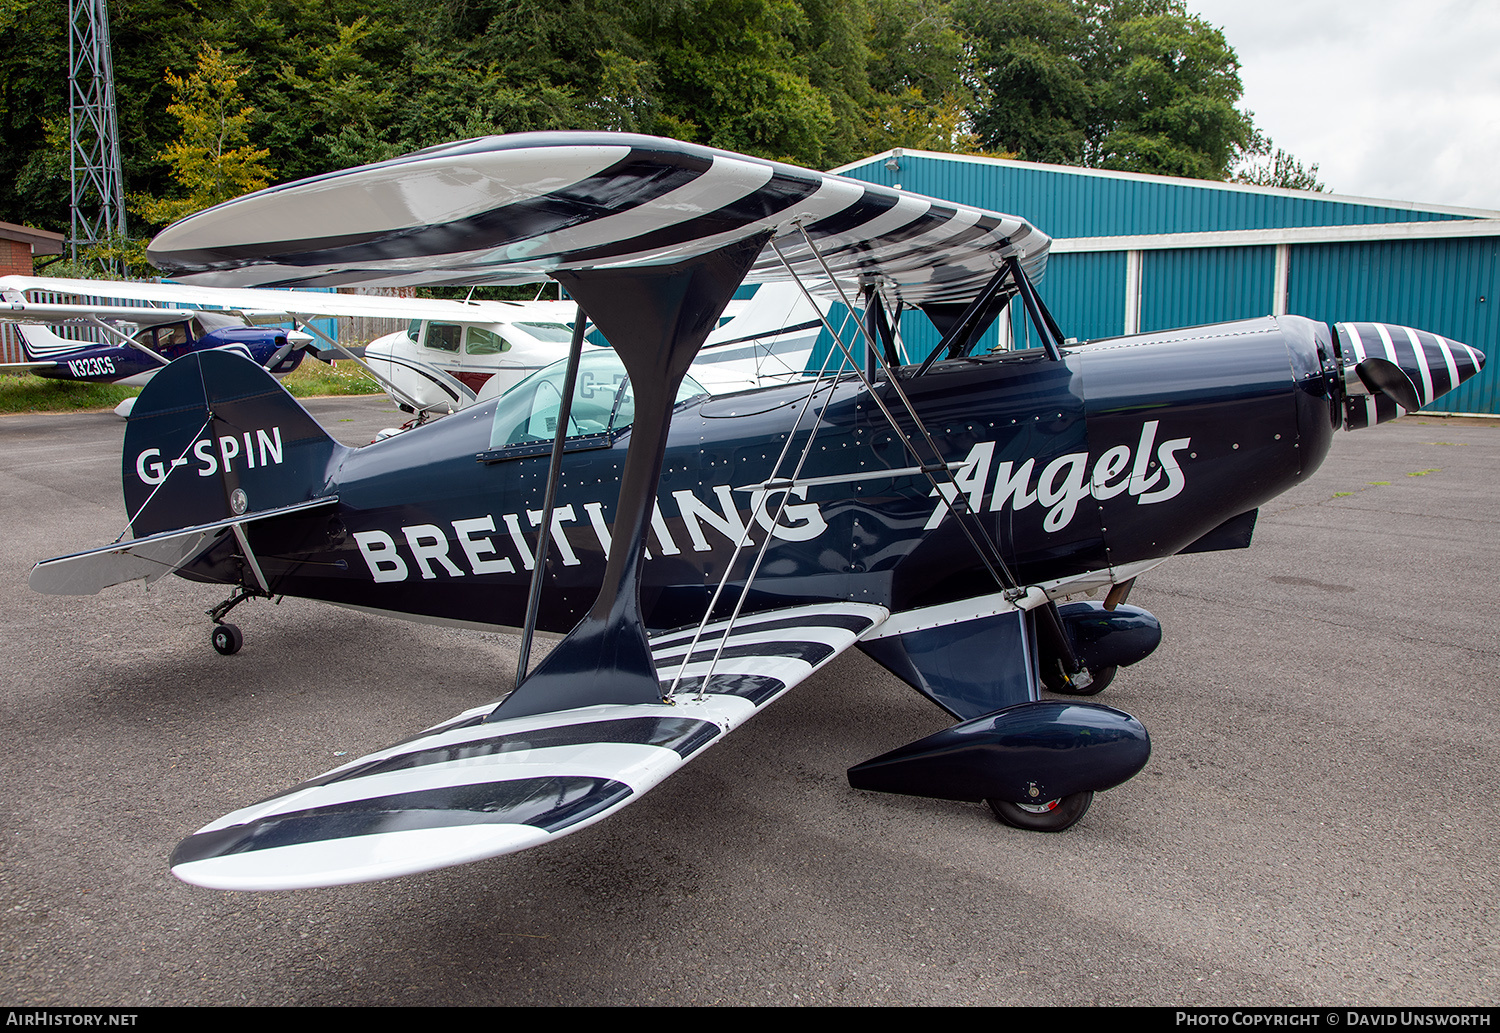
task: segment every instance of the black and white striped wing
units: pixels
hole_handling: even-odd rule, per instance
[[[1050,240],[1021,219],[828,174],[670,140],[610,133],[535,133],[471,140],[251,194],[189,217],[163,231],[150,245],[151,262],[185,282],[218,286],[318,286],[536,282],[556,271],[667,264],[692,257],[771,229],[799,276],[815,287],[827,279],[795,229],[804,226],[840,280],[883,281],[908,304],[969,301],[994,274],[998,260],[1014,254],[1034,280],[1041,277]],[[747,277],[750,283],[789,278],[769,247]]]
[[[834,603],[783,609],[745,619],[724,639],[724,625],[709,625],[690,658],[686,650],[694,631],[671,633],[652,642],[665,692],[689,660],[671,705],[606,705],[486,723],[494,703],[478,707],[385,750],[371,754],[210,824],[181,843],[172,856],[172,873],[189,883],[227,890],[266,890],[317,887],[383,879],[498,856],[546,843],[601,819],[630,803],[885,620],[887,610],[866,604]],[[722,640],[724,653],[704,686],[712,655]]]

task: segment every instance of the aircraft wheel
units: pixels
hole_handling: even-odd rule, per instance
[[[1082,818],[1089,808],[1094,795],[1092,791],[1085,791],[1040,804],[1017,803],[993,799],[986,801],[998,819],[1004,824],[1024,830],[1046,832],[1061,832],[1069,828]]]
[[[1117,665],[1111,665],[1088,671],[1093,679],[1088,686],[1081,689],[1072,686],[1064,679],[1060,662],[1048,666],[1044,666],[1042,672],[1044,686],[1051,692],[1064,695],[1085,696],[1097,695],[1111,683],[1117,672]]]
[[[235,625],[227,623],[216,624],[211,633],[211,640],[213,647],[219,654],[227,656],[233,655],[241,649],[243,642],[243,636],[241,630]]]

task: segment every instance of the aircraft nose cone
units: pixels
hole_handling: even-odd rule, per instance
[[[1434,401],[1481,371],[1486,356],[1475,348],[1421,330],[1385,323],[1338,323],[1335,327],[1345,372],[1346,428],[1351,430],[1382,423]]]

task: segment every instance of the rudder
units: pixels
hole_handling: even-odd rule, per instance
[[[264,369],[232,353],[209,350],[185,355],[157,373],[138,398],[127,427],[122,455],[122,487],[134,537],[212,522],[299,503],[324,494],[339,455],[345,450]]]

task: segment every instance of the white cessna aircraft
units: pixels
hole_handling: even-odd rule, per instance
[[[451,412],[499,394],[532,373],[566,356],[577,306],[571,302],[456,301],[264,288],[233,289],[176,284],[13,276],[0,278],[0,321],[19,324],[27,361],[1,366],[60,378],[143,384],[170,360],[191,351],[230,348],[281,376],[294,370],[305,353],[325,361],[344,356],[360,363],[403,410],[428,414]],[[801,378],[827,313],[827,303],[815,308],[792,284],[763,285],[752,298],[732,302],[719,326],[706,343],[694,372],[715,393]],[[408,328],[372,341],[361,358],[312,321],[340,316],[408,320]],[[46,326],[91,325],[104,334],[104,342],[64,340]],[[253,325],[287,322],[300,328],[290,333],[256,329]],[[122,405],[121,415],[129,415],[132,398]]]

